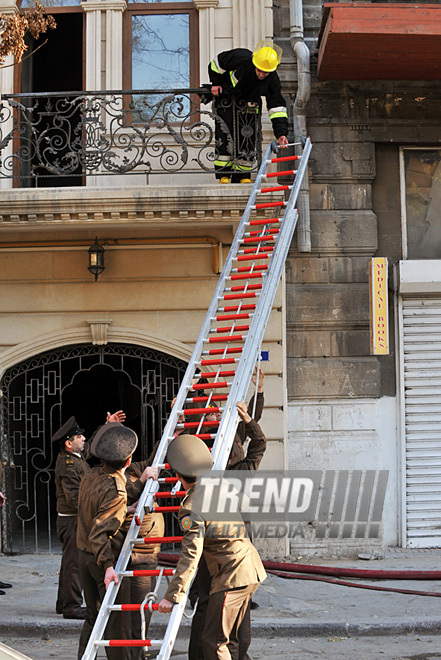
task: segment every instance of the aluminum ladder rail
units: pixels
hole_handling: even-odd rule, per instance
[[[212,449],[213,469],[222,470],[227,464],[239,419],[235,404],[246,397],[256,362],[299,215],[295,206],[312,147],[309,138],[304,142],[302,156],[271,157],[278,151],[274,142],[267,147],[246,207],[221,274],[173,407],[167,422],[152,465],[160,469],[164,468],[168,445],[178,431],[184,430],[208,440],[207,434],[203,434],[204,426],[214,427],[216,423],[203,421],[211,401],[226,401],[216,434],[209,437],[214,440]],[[139,499],[138,505],[115,567],[119,577],[126,569],[133,546],[143,541],[137,535],[145,513],[153,509],[159,483],[149,478]],[[113,645],[103,641],[104,631],[119,588],[112,581],[107,590],[82,660],[94,660],[99,647]],[[160,648],[157,660],[169,660],[187,601],[186,596],[173,608],[163,640],[145,640]],[[261,203],[256,202],[258,194],[284,192],[290,190],[289,200]],[[251,213],[272,208],[284,208],[283,218],[251,219]],[[262,182],[269,178],[295,175],[293,184],[262,188]],[[298,161],[298,170],[267,172],[273,163],[294,161]],[[179,417],[184,411],[187,416],[200,415],[201,421],[179,423]],[[199,369],[202,377],[210,377],[208,385],[192,384]],[[191,409],[185,408],[185,403],[196,402],[206,407]],[[223,348],[203,350],[212,343],[226,344]],[[238,301],[237,305],[221,307],[221,301]],[[203,397],[187,397],[190,390],[196,393],[199,388]],[[248,326],[238,326],[235,321],[251,319]],[[231,327],[223,328],[215,324],[230,321],[234,322]],[[234,335],[238,328],[246,327],[246,335]],[[227,286],[235,282],[246,282],[243,286]],[[202,371],[209,367],[217,367],[213,372]],[[228,394],[217,394],[222,389],[228,390]],[[269,259],[269,264],[254,264]],[[261,279],[262,283],[254,284],[250,281]],[[250,266],[240,266],[248,261],[252,262]],[[223,366],[231,365],[227,371],[223,371]],[[232,376],[233,381],[221,380]],[[243,344],[236,348],[230,344]]]

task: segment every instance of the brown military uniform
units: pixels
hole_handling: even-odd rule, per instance
[[[56,461],[55,472],[55,479],[57,503],[57,535],[62,544],[62,556],[59,577],[56,611],[60,614],[70,615],[81,609],[83,601],[81,584],[78,565],[78,552],[76,543],[78,498],[79,486],[82,478],[90,468],[84,457],[67,451],[61,448]]]
[[[127,505],[126,480],[122,472],[104,465],[92,469],[84,477],[80,486],[78,509],[78,525],[77,542],[79,551],[79,567],[87,607],[85,619],[80,638],[78,656],[80,660],[85,650],[91,632],[98,614],[100,604],[105,596],[104,578],[106,569],[115,563],[111,542],[125,520]],[[130,658],[129,653],[125,654],[126,649],[106,648],[107,658]],[[104,638],[118,638],[113,629],[115,625],[111,614]]]
[[[192,620],[191,630],[188,653],[189,660],[204,660],[202,643],[211,586],[211,576],[203,555],[200,561],[196,577],[192,586],[190,597],[194,595],[194,600],[198,599],[197,607]],[[241,461],[228,465],[228,470],[257,470],[260,464],[266,449],[266,439],[259,425],[253,419],[247,424],[243,423],[243,437],[251,437],[247,450],[247,454]],[[238,656],[239,660],[245,659],[250,642],[250,612],[248,607],[238,632]],[[250,415],[250,405],[248,411]]]
[[[154,590],[156,583],[156,578],[151,576],[134,576],[129,578],[124,578],[121,585],[119,594],[122,603],[128,603],[135,604],[142,603],[146,595]],[[158,562],[158,554],[161,548],[160,544],[149,544],[141,543],[133,546],[130,561],[126,570],[143,570],[156,569]],[[152,464],[152,459],[146,461],[133,463],[127,468],[125,474],[126,478],[127,504],[131,505],[138,500],[144,488],[145,484],[141,482],[140,478],[145,468]],[[130,630],[130,639],[141,639],[141,619],[143,615],[145,622],[145,631],[147,632],[151,617],[151,612],[147,611],[142,612],[137,611],[122,613],[123,621],[118,638],[122,638],[124,631]],[[164,519],[162,513],[150,513],[145,515],[138,533],[139,538],[150,537],[164,537]],[[123,524],[112,542],[112,546],[115,556],[118,556],[133,518],[133,514],[128,514]],[[145,655],[142,647],[131,648],[130,660],[143,660]]]
[[[212,580],[202,640],[204,660],[215,660],[230,657],[229,647],[234,655],[238,653],[238,630],[246,612],[247,607],[252,595],[260,583],[267,577],[259,556],[247,534],[245,525],[238,522],[231,523],[232,537],[222,535],[225,523],[217,523],[206,521],[200,513],[195,512],[192,506],[194,486],[187,491],[178,515],[179,522],[184,532],[181,552],[175,574],[164,596],[167,600],[177,603],[182,599],[195,573],[200,558],[203,554]]]

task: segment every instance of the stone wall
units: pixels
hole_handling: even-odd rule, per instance
[[[289,407],[288,420],[288,464],[291,468],[344,470],[357,468],[389,470],[389,483],[381,539],[327,538],[318,540],[313,537],[293,539],[293,552],[301,550],[303,554],[349,554],[400,542],[400,510],[404,497],[400,480],[401,438],[397,420],[400,403],[397,397],[394,298],[390,277],[390,356],[370,356],[368,266],[371,256],[388,257],[391,276],[393,264],[402,257],[399,151],[402,145],[438,145],[441,109],[439,88],[429,81],[318,81],[316,76],[318,32],[322,13],[322,2],[304,0],[305,39],[311,53],[311,98],[307,111],[307,128],[313,144],[309,170],[311,221],[311,253],[298,253],[294,239],[286,267],[287,373]],[[296,64],[289,40],[289,1],[280,0],[274,8],[275,35],[283,46],[285,55],[281,70],[285,87],[294,99],[297,86]]]

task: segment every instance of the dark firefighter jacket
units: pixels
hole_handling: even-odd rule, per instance
[[[252,61],[252,52],[247,49],[238,48],[229,51],[225,51],[219,54],[210,62],[208,70],[211,83],[215,86],[222,86],[222,93],[230,96],[234,95],[237,100],[243,99],[244,101],[256,103],[260,109],[262,104],[261,97],[265,95],[269,116],[272,122],[275,138],[288,135],[288,119],[285,99],[281,92],[281,85],[279,77],[276,71],[269,73],[265,79],[259,80],[256,74],[254,65]]]

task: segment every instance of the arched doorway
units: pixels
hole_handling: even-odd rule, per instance
[[[97,427],[105,421],[106,412],[122,409],[127,413],[126,424],[138,433],[139,443],[135,459],[142,460],[148,457],[165,424],[172,399],[176,394],[187,365],[184,361],[161,352],[129,344],[112,344],[97,346],[80,344],[46,352],[18,364],[6,371],[2,381],[1,416],[2,420],[1,455],[10,468],[5,470],[7,503],[3,523],[3,552],[37,552],[52,551],[58,545],[55,528],[56,508],[53,474],[57,448],[52,445],[50,440],[54,432],[69,416],[74,415],[89,437]]]

